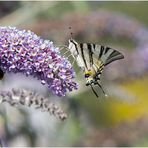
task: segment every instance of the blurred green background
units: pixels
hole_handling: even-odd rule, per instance
[[[120,61],[119,64],[112,64],[104,70],[102,78],[102,84],[108,95],[106,99],[96,87],[101,98],[97,99],[89,88],[85,86],[85,80],[81,71],[75,63],[74,67],[77,77],[76,79],[80,87],[77,91],[68,94],[65,98],[61,98],[60,101],[65,110],[68,114],[68,119],[63,122],[48,116],[32,109],[21,108],[15,110],[11,108],[14,112],[13,115],[16,121],[23,117],[23,122],[17,126],[17,122],[9,121],[10,112],[7,110],[7,121],[2,113],[0,121],[2,133],[4,133],[4,143],[9,146],[148,146],[148,93],[147,89],[148,83],[147,68],[141,70],[140,76],[136,74],[137,70],[141,68],[139,63],[141,59],[135,55],[141,41],[135,37],[136,31],[131,33],[127,30],[131,30],[135,27],[140,28],[146,28],[148,24],[148,2],[134,2],[126,1],[120,2],[86,1],[60,1],[38,2],[16,1],[18,2],[0,1],[0,22],[1,26],[15,26],[21,29],[28,29],[45,39],[48,39],[53,41],[55,45],[68,45],[71,30],[74,33],[74,38],[79,42],[91,42],[111,46],[117,48],[125,54],[125,60]],[[114,24],[112,27],[109,26],[105,28],[102,24],[109,24],[108,19],[112,20],[114,22],[121,20],[121,28],[125,28],[125,32],[117,25],[119,28],[115,35],[116,27],[113,31]],[[134,21],[135,26],[128,26],[128,22]],[[117,72],[116,78],[113,80],[114,72]],[[121,77],[120,70],[124,69],[124,70]],[[144,34],[139,34],[142,36],[148,37]],[[129,64],[133,62],[133,60],[136,62],[131,65]],[[126,21],[124,25],[122,18]],[[131,73],[127,71],[133,69]],[[17,130],[19,134],[14,134]],[[73,29],[69,30],[69,26]],[[113,18],[115,14],[117,17]],[[10,130],[14,128],[15,126],[15,130]],[[145,63],[146,67],[148,63]],[[97,22],[97,17],[99,18]]]

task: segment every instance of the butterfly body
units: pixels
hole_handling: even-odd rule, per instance
[[[124,57],[121,53],[116,50],[112,49],[112,48],[96,44],[90,43],[77,43],[74,39],[70,39],[68,48],[76,61],[78,66],[84,71],[84,76],[86,80],[86,86],[99,85],[99,86],[102,90],[104,92],[101,86],[100,81],[100,77],[103,71],[104,67],[105,66],[112,62],[116,60],[123,59]]]

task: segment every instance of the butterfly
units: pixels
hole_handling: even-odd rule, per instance
[[[86,86],[90,86],[97,98],[98,96],[93,87],[93,85],[96,85],[100,87],[105,96],[107,96],[101,85],[100,77],[103,71],[104,67],[114,61],[125,58],[124,57],[123,54],[116,50],[109,47],[91,43],[77,43],[73,38],[69,39],[69,43],[68,48],[71,53],[71,54],[77,63],[77,64],[84,72],[84,76],[86,80]]]

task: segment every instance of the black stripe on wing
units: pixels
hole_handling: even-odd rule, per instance
[[[87,43],[87,45],[89,56],[90,66],[94,65],[93,64],[93,58],[92,45],[94,44]]]
[[[74,41],[75,40],[71,40],[71,41],[74,45],[77,52],[79,54],[78,48],[77,45]]]
[[[84,45],[83,43],[80,43],[81,54],[86,68],[88,69],[88,68],[85,57],[84,52],[83,44]]]
[[[105,54],[112,48],[106,47],[105,50]]]
[[[102,54],[103,56],[104,46],[101,46],[99,54],[99,58],[101,58]]]
[[[105,63],[105,66],[116,60],[123,59],[124,57],[122,53],[121,55],[121,53],[117,51],[112,49],[113,51],[112,52],[108,57]]]

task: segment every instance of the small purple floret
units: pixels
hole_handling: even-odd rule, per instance
[[[67,91],[67,90],[72,91],[73,89],[77,89],[77,84],[73,81],[71,80],[73,79],[75,74],[73,69],[72,66],[69,61],[61,56],[58,48],[54,46],[52,42],[48,40],[44,40],[32,32],[31,31],[21,30],[16,29],[18,28],[12,27],[0,27],[0,68],[5,72],[22,73],[27,75],[28,76],[32,75],[34,77],[38,78],[41,82],[43,85],[47,84],[49,89],[55,94],[59,96],[64,96]]]

